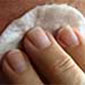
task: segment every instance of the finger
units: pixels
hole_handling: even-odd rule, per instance
[[[84,80],[85,80],[85,76],[83,72],[80,69],[74,62],[70,57],[70,56],[66,54],[60,46],[56,42],[52,35],[48,33],[47,35],[40,27],[36,27],[33,31],[32,29],[30,32],[29,31],[26,37],[28,39],[27,42],[24,42],[24,46],[26,49],[25,48],[26,52],[30,55],[30,57],[32,60],[36,65],[42,73],[48,80],[51,84],[56,84],[71,85],[77,85],[78,83],[82,85],[83,84],[85,83]],[[31,42],[33,46],[32,47],[30,46],[28,45],[30,44],[26,43],[30,41]],[[36,52],[33,47],[34,45],[36,49],[37,47]]]
[[[32,85],[42,85],[43,84],[37,74],[34,70],[29,61],[27,63],[22,53],[20,53],[22,52],[18,50],[14,50],[12,51],[7,54],[5,60],[4,58],[3,66],[3,70],[6,75],[11,81],[13,85],[20,84],[25,85],[29,85],[27,84]]]
[[[84,72],[85,70],[85,40],[81,35],[79,31],[77,29],[73,31],[71,27],[65,27],[61,28],[61,29],[58,33],[57,35],[56,33],[56,38],[59,43],[66,51],[67,52],[72,56],[77,63],[83,70]]]

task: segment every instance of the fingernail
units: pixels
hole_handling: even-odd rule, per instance
[[[44,49],[50,46],[51,42],[42,28],[38,27],[35,28],[29,32],[28,32],[27,37],[29,40],[30,38],[30,40],[37,48]]]
[[[6,60],[10,66],[11,66],[14,71],[18,72],[22,72],[26,70],[27,69],[27,65],[25,60],[21,52],[22,51],[17,50],[13,50],[9,52],[6,57]]]
[[[64,48],[69,47],[73,47],[79,45],[79,41],[77,35],[75,34],[70,26],[65,26],[67,27],[62,27],[59,31],[56,37],[58,41]]]

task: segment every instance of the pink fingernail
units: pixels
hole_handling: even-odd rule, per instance
[[[70,26],[65,26],[67,27],[62,27],[59,31],[56,37],[58,41],[64,48],[69,47],[73,47],[79,45],[79,41],[77,35],[75,34]]]

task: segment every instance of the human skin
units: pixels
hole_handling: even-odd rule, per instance
[[[85,83],[85,75],[84,73],[68,54],[66,53],[56,41],[52,34],[43,30],[41,27],[36,27],[36,28],[31,30],[28,32],[27,33],[23,41],[24,50],[27,55],[27,57],[20,51],[16,49],[10,51],[6,54],[2,64],[3,71],[6,75],[11,81],[13,85],[19,84],[26,85],[30,84],[31,85],[43,85],[44,81],[43,84],[39,79],[38,75],[36,75],[35,69],[32,68],[32,63],[31,65],[29,59],[31,59],[31,60],[37,68],[38,71],[36,72],[40,72],[48,82],[44,84],[52,84],[59,85],[57,84],[70,85],[84,85]]]
[[[43,0],[39,2],[37,0],[34,4],[34,0],[33,2],[29,2],[32,0],[24,0],[20,1],[16,0],[0,0],[0,33],[2,33],[2,32],[6,27],[9,23],[10,25],[10,22],[14,20],[15,18],[19,17],[25,13],[27,11],[28,11],[34,7],[39,4],[49,3],[50,0],[49,1],[45,0]],[[77,0],[55,0],[52,2],[60,3],[64,3],[62,2],[66,3],[66,2],[73,5],[73,6],[77,6],[77,8],[79,8],[84,14],[84,7],[85,9],[84,4],[83,2],[82,4],[83,0],[79,1],[82,3],[77,2]]]
[[[64,49],[68,54],[72,56],[72,57],[75,61],[85,73],[85,36],[82,36],[80,32],[76,29],[77,30],[73,30],[70,28],[66,27],[62,27],[62,29],[57,33],[56,38],[56,39],[58,42]]]
[[[22,1],[16,0],[0,0],[0,34],[4,31],[7,25],[11,23],[11,21],[12,21],[16,18],[21,16],[22,15],[27,11],[28,11],[32,8],[36,6],[38,4],[43,4],[48,0],[42,0],[44,1],[40,2],[33,0],[34,1],[30,0],[20,0]],[[5,84],[5,80],[6,80],[1,71],[0,74],[0,82],[3,83],[4,82]]]
[[[76,63],[76,62],[71,58],[76,56],[71,56],[66,53],[61,47],[61,46],[65,48],[65,49],[70,47],[81,46],[79,39],[77,38],[78,36],[79,38],[80,34],[77,36],[73,30],[69,28],[69,29],[64,27],[63,29],[62,27],[62,32],[60,28],[59,33],[56,34],[56,36],[57,42],[51,33],[45,31],[40,27],[36,27],[36,28],[29,31],[24,38],[23,42],[24,50],[27,55],[27,59],[23,54],[22,56],[23,52],[21,53],[19,50],[15,49],[10,51],[6,54],[4,59],[3,62],[2,67],[4,72],[14,85],[19,84],[28,85],[29,82],[30,84],[31,85],[42,84],[39,80],[38,76],[36,76],[34,70],[33,70],[31,65],[28,60],[28,65],[24,59],[25,57],[26,59],[26,60],[30,58],[32,62],[36,65],[38,72],[41,72],[42,76],[43,74],[45,78],[49,83],[49,84],[53,84],[58,85],[56,84],[71,85],[84,85],[85,83],[85,75],[81,68]],[[83,55],[82,54],[81,59],[85,56]],[[75,60],[78,60],[76,57]],[[70,36],[70,40],[69,42],[69,38]],[[33,82],[31,81],[36,80]],[[75,53],[77,52],[76,50]],[[62,41],[64,42],[61,42]]]
[[[62,3],[66,3],[70,4],[75,7],[81,10],[82,13],[85,14],[84,12],[85,8],[84,4],[85,2],[82,0],[19,0],[21,1],[15,0],[0,0],[0,33],[5,29],[7,25],[13,21],[14,19],[19,17],[25,13],[27,12],[25,11],[28,11],[37,5],[48,3],[60,3],[58,4]]]

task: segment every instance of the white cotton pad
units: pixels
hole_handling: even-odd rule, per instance
[[[25,33],[30,29],[34,29],[35,26],[40,26],[44,29],[49,31],[52,32],[56,31],[59,27],[64,25],[68,25],[79,30],[84,36],[85,32],[85,19],[83,15],[76,9],[72,7],[65,4],[58,5],[56,4],[51,4],[53,5],[48,5],[38,6],[28,12],[21,17],[13,21],[6,29],[2,34],[0,37],[0,54],[2,55],[6,52],[10,50],[18,47],[18,45],[22,39]]]

